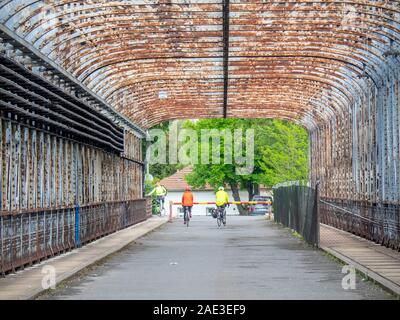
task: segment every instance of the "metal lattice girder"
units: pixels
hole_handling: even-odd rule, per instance
[[[117,112],[99,96],[91,91],[62,68],[55,63],[22,38],[4,26],[0,24],[0,54],[3,61],[7,60],[6,64],[11,67],[13,66],[17,69],[16,74],[21,73],[22,78],[26,76],[26,68],[32,74],[27,77],[43,83],[41,77],[46,79],[49,83],[45,83],[45,87],[50,91],[54,90],[67,100],[71,100],[72,104],[77,103],[82,106],[88,112],[96,118],[101,118],[103,122],[113,122],[123,129],[133,132],[140,137],[144,137],[144,131],[121,114]],[[109,127],[107,123],[104,126]]]
[[[400,41],[399,26],[400,5],[398,1],[240,1],[213,1],[188,1],[184,0],[166,1],[22,1],[2,1],[0,21],[56,62],[126,115],[145,127],[172,118],[216,117],[223,115],[224,95],[224,26],[224,5],[229,11],[229,93],[227,97],[227,116],[270,116],[292,119],[311,128],[335,114],[348,111],[349,101],[354,102],[365,88],[367,79],[379,83],[384,79],[383,73],[391,64],[383,55],[393,46],[397,47]],[[301,91],[284,91],[278,84],[282,81],[302,87]],[[168,92],[168,98],[160,101],[157,93],[162,90]],[[270,81],[270,89],[264,93],[259,85]],[[322,107],[315,106],[314,100],[327,100]],[[368,78],[356,79],[365,74]]]
[[[400,1],[354,0],[350,1],[314,0],[280,1],[198,0],[66,1],[2,0],[0,4],[0,24],[9,29],[65,70],[114,108],[145,129],[164,120],[183,118],[226,117],[271,117],[291,120],[306,127],[310,133],[310,163],[312,181],[321,180],[321,195],[341,199],[351,199],[373,203],[398,203],[400,198],[400,152],[399,147]]]
[[[114,124],[111,120],[87,106],[80,101],[68,95],[60,89],[51,85],[51,83],[31,72],[22,66],[0,54],[0,95],[1,117],[7,116],[9,111],[14,115],[18,115],[20,122],[34,122],[36,127],[42,127],[47,125],[51,131],[63,135],[67,134],[69,138],[73,138],[96,145],[108,150],[120,153],[123,152],[124,144],[123,138],[124,134],[123,129]]]

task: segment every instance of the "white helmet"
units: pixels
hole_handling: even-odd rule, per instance
[[[225,190],[224,189],[224,187],[220,186],[218,190],[221,191]]]

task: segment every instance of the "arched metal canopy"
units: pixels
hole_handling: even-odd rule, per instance
[[[400,1],[375,1],[371,0],[341,1],[324,0],[314,1],[165,0],[161,1],[136,0],[118,1],[99,0],[83,1],[63,1],[3,0],[0,4],[0,22],[49,57],[115,108],[145,129],[164,120],[183,118],[222,117],[274,117],[292,120],[311,130],[347,113],[351,107],[369,88],[382,86],[389,74],[399,72],[399,57],[395,54],[400,46]]]

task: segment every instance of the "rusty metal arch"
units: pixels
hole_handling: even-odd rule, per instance
[[[221,19],[223,15],[222,1],[109,1],[57,1],[9,0],[0,2],[0,21],[57,62],[120,111],[140,122],[144,114],[150,115],[146,125],[155,124],[151,120],[151,106],[157,106],[156,90],[158,84],[170,82],[171,95],[181,95],[182,101],[172,101],[168,111],[181,113],[184,103],[190,102],[191,94],[181,94],[189,81],[198,81],[199,95],[193,95],[192,100],[200,95],[207,111],[201,115],[219,116],[220,112],[211,109],[219,109],[222,99],[215,90],[203,84],[209,80],[212,86],[220,88],[224,85],[221,72],[223,62],[222,51],[218,51],[223,40]],[[310,113],[315,107],[314,114],[326,112],[316,123],[349,113],[354,103],[360,100],[371,87],[370,80],[377,87],[382,86],[391,70],[398,70],[398,58],[387,58],[383,55],[393,44],[397,46],[400,41],[399,1],[305,1],[278,2],[230,1],[230,64],[229,80],[238,91],[228,93],[232,101],[244,94],[237,86],[249,72],[253,79],[268,79],[273,76],[287,81],[306,80],[310,83],[315,81],[320,84],[317,90],[312,86],[304,89],[306,97],[299,100],[293,92],[287,102],[293,99],[298,102],[298,109],[309,103]],[[354,26],[341,25],[348,9],[355,9]],[[155,33],[150,39],[135,38],[142,30]],[[257,85],[245,93],[251,97],[258,90]],[[168,68],[168,62],[173,70],[162,75],[162,68]],[[127,97],[136,106],[125,106]],[[158,48],[166,39],[170,41],[164,47]],[[115,45],[120,42],[126,43],[125,47]],[[197,42],[198,37],[204,37],[203,42]],[[175,46],[177,53],[168,51]],[[263,36],[265,31],[271,38]],[[239,109],[231,105],[233,111]],[[176,33],[168,34],[172,29]],[[319,48],[318,53],[312,48]]]
[[[340,104],[335,101],[334,104],[341,105],[343,109],[344,107],[348,105],[345,102],[350,101],[348,100],[344,102],[343,103],[343,99],[342,99]],[[321,81],[320,83],[320,87],[328,89],[329,88],[328,85],[324,84],[325,83]],[[334,89],[332,90],[336,90],[331,93],[338,98],[339,101],[338,95],[340,91]],[[145,93],[154,92],[154,89],[150,88],[146,88]],[[120,105],[119,100],[114,101],[116,103],[116,105]],[[269,78],[259,78],[261,79],[265,79],[267,80]],[[287,82],[289,82],[289,79],[287,79]],[[293,79],[293,81],[296,81],[296,79]],[[304,77],[302,78],[306,80]],[[113,101],[114,100],[111,100],[109,101]],[[280,79],[285,79],[283,78],[282,78]],[[123,88],[122,88],[120,89],[125,89]],[[121,98],[119,99],[124,99],[122,98]],[[155,93],[154,94],[155,96]]]
[[[350,209],[360,216],[379,223],[365,225],[355,218],[347,217],[335,226],[400,249],[400,230],[395,234],[387,225],[399,226],[400,182],[400,0],[84,0],[0,0],[0,114],[17,134],[28,121],[34,126],[46,125],[64,140],[74,138],[77,144],[87,143],[113,153],[115,160],[134,161],[127,171],[118,164],[98,165],[107,177],[111,171],[126,182],[127,188],[119,189],[121,183],[111,183],[106,179],[106,192],[95,192],[94,196],[105,201],[121,199],[138,195],[129,191],[128,187],[137,188],[143,180],[137,166],[144,168],[140,153],[140,139],[149,127],[166,120],[194,118],[277,118],[293,121],[309,131],[309,178],[311,185],[319,181],[321,197],[325,200]],[[70,160],[68,142],[58,158],[64,163]],[[76,155],[88,163],[92,162],[95,150]],[[337,221],[336,213],[329,211],[321,215],[328,221]],[[3,141],[3,155],[17,152]],[[63,201],[62,193],[58,192],[54,202]],[[9,202],[11,208],[17,209],[21,204]],[[71,205],[73,191],[67,198],[67,204]],[[78,199],[87,201],[86,196],[78,193]],[[52,194],[57,193],[57,188],[50,187]],[[25,197],[22,208],[30,201]],[[16,194],[16,184],[10,184]]]
[[[347,99],[345,98],[344,99],[345,102],[344,102],[342,102],[342,106],[343,105],[348,105],[349,102],[354,99],[354,96],[351,100],[348,96]],[[325,83],[329,80],[322,80],[319,82],[324,83]],[[318,81],[318,78],[316,77],[310,79],[317,81]],[[305,79],[308,77],[303,76],[300,78]],[[284,75],[282,75],[282,79],[284,79]],[[332,84],[332,88],[336,86]],[[336,90],[340,91],[340,89],[336,88]],[[343,96],[344,97],[346,97],[346,95],[344,93]],[[149,89],[146,92],[152,91]],[[268,76],[264,78],[268,79]],[[343,93],[343,89],[342,88],[342,93]],[[118,102],[117,100],[117,104],[118,106]],[[288,77],[287,77],[288,79],[290,78]],[[259,77],[255,78],[256,79]],[[347,104],[345,103],[346,102],[347,102]],[[233,78],[232,80],[234,80]],[[342,99],[342,100],[343,101],[343,98]]]

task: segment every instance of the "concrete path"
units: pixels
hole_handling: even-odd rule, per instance
[[[8,275],[4,278],[0,278],[0,300],[6,300],[29,299],[33,298],[44,291],[42,283],[45,276],[44,284],[48,284],[47,280],[51,278],[51,271],[56,270],[56,282],[57,284],[70,277],[83,269],[120,250],[124,247],[140,237],[154,230],[167,222],[166,218],[153,217],[146,221],[102,238],[87,245],[81,248],[73,250],[70,252],[45,261],[17,273]]]
[[[322,249],[335,256],[346,263],[351,264],[356,268],[382,285],[396,294],[400,296],[400,253],[382,246],[373,242],[335,228],[325,225],[321,225],[320,230],[320,234],[321,240],[320,245]]]
[[[386,299],[393,298],[380,288],[357,277],[356,290],[344,290],[341,285],[343,276],[340,264],[327,256],[322,251],[311,248],[295,237],[289,231],[262,217],[238,217],[228,216],[228,224],[224,229],[218,229],[215,220],[210,217],[194,217],[189,228],[185,227],[180,219],[158,231],[141,238],[137,243],[129,246],[101,265],[89,270],[86,274],[67,283],[62,288],[43,298],[52,299],[238,299]]]

